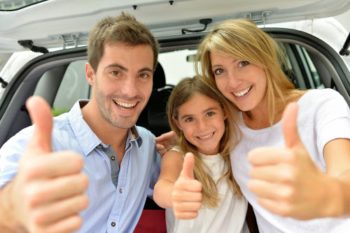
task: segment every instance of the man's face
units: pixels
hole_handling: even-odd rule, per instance
[[[153,49],[148,45],[142,45],[132,46],[122,43],[105,44],[103,57],[101,59],[96,72],[92,71],[89,76],[89,66],[87,71],[88,80],[93,90],[93,95],[91,101],[96,101],[98,111],[96,113],[101,115],[104,120],[115,127],[126,129],[134,126],[140,114],[147,103],[152,92],[153,78]]]

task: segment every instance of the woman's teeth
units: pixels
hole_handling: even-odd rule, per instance
[[[241,97],[245,95],[250,91],[251,87],[249,87],[245,89],[237,92],[232,93],[237,97]]]

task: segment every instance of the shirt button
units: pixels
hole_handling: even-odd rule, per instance
[[[113,222],[111,222],[111,226],[114,227],[116,226],[116,224],[113,220]]]
[[[119,190],[119,193],[122,193],[123,191],[123,189],[121,187]]]
[[[115,160],[115,156],[111,156],[111,160],[115,161],[113,160]]]

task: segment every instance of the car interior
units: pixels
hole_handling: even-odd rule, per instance
[[[20,130],[31,124],[29,116],[24,104],[28,96],[37,95],[44,97],[52,107],[52,113],[56,116],[68,111],[78,99],[88,99],[91,93],[90,87],[85,80],[84,67],[86,60],[86,48],[81,47],[44,54],[34,59],[21,69],[16,76],[5,89],[4,96],[0,101],[0,128],[0,145]],[[274,37],[286,54],[287,66],[283,67],[286,73],[297,87],[301,89],[326,88],[337,89],[345,98],[350,105],[350,94],[349,71],[343,62],[339,61],[339,55],[324,42],[303,32],[297,31],[268,28],[264,29]],[[160,51],[160,59],[154,74],[154,85],[150,99],[136,124],[147,128],[157,136],[170,130],[166,114],[166,103],[175,83],[167,78],[172,74],[180,78],[192,75],[194,71],[183,69],[184,65],[175,63],[164,58],[173,52],[190,49],[194,51],[202,36],[197,34],[179,38],[159,39]],[[148,198],[138,227],[135,232],[166,232],[164,210],[158,207],[152,200]],[[179,73],[171,74],[166,72],[168,66],[176,66]],[[190,63],[193,67],[193,61],[186,56],[181,57],[183,64]],[[248,217],[254,226],[254,215],[251,211]],[[255,229],[250,232],[258,232],[255,224]],[[158,224],[148,224],[154,222]]]

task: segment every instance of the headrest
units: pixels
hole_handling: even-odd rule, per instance
[[[164,87],[166,84],[166,79],[164,70],[161,64],[158,62],[154,73],[153,80],[153,90],[155,90]]]

